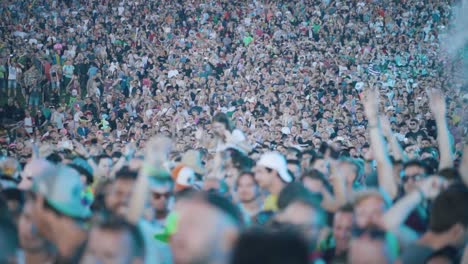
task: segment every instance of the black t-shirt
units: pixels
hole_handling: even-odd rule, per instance
[[[411,132],[413,131],[408,132],[405,136],[406,138],[410,138],[416,140],[417,140],[418,136],[425,137],[427,136],[425,132],[421,130],[416,131],[418,132]]]

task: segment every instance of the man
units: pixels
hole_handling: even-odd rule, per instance
[[[82,261],[83,264],[90,263],[117,264],[138,264],[143,263],[145,254],[144,239],[137,227],[129,223],[122,218],[111,216],[109,218],[105,219],[101,222],[94,224],[90,231],[89,237]]]
[[[170,211],[169,206],[170,201],[173,196],[174,183],[171,177],[167,177],[165,178],[163,177],[157,180],[150,180],[150,196],[151,194],[150,200],[151,206],[154,211],[154,223],[156,227],[161,228],[165,227],[165,221]]]
[[[295,188],[290,188],[291,193],[287,192],[289,185],[281,194],[280,201],[286,201],[285,207],[277,216],[276,220],[281,224],[291,225],[298,228],[301,233],[305,235],[308,243],[311,261],[318,261],[321,257],[316,251],[321,230],[326,226],[327,219],[325,211],[320,206],[319,201],[315,196],[299,183],[298,182]],[[289,186],[294,187],[295,182]]]
[[[32,197],[28,197],[21,213],[18,224],[18,233],[20,245],[24,253],[25,263],[50,263],[51,259],[53,258],[52,247],[49,242],[39,235],[37,229],[33,221],[34,201]]]
[[[392,253],[391,247],[387,240],[386,232],[376,229],[366,229],[351,240],[349,252],[349,257],[347,263],[353,264],[374,263],[391,264],[395,263],[396,258],[396,254]]]
[[[91,215],[90,210],[81,203],[81,194],[84,188],[78,172],[64,165],[59,165],[53,170],[49,170],[34,178],[33,190],[36,195],[34,203],[33,217],[34,223],[37,227],[39,234],[52,243],[57,249],[58,263],[78,263],[88,234],[85,227],[87,220]]]
[[[120,216],[125,216],[127,212],[130,200],[138,174],[136,171],[129,170],[127,166],[116,173],[116,176],[110,187],[109,191],[105,198],[105,203],[106,209],[110,211],[112,214],[116,214]],[[145,263],[157,263],[166,264],[171,263],[170,261],[169,250],[166,245],[163,245],[158,241],[153,238],[154,235],[158,230],[147,221],[141,219],[138,223],[138,227],[141,231],[144,237],[146,251],[145,254]]]
[[[97,163],[98,167],[97,168],[96,175],[99,177],[111,177],[111,173],[113,162],[111,157],[105,154],[104,154],[97,157]]]
[[[177,229],[170,242],[175,264],[189,264],[202,263],[206,264],[223,263],[228,263],[230,258],[231,252],[243,225],[242,217],[238,208],[227,199],[213,192],[205,193],[199,192],[197,193],[191,192],[179,198],[176,203],[175,208],[178,220],[177,223]]]
[[[408,125],[410,132],[406,133],[405,137],[411,139],[415,142],[419,139],[417,138],[423,139],[421,138],[427,137],[426,133],[420,129],[418,120],[414,119],[411,119],[408,123]]]
[[[333,245],[331,248],[327,249],[324,256],[324,260],[328,263],[332,263],[336,264],[341,263],[347,263],[349,245],[351,240],[351,232],[353,224],[354,213],[353,212],[353,207],[350,205],[346,205],[341,208],[334,214],[333,221],[333,230],[332,241]]]
[[[402,259],[402,263],[425,263],[434,254],[438,251],[447,248],[453,248],[462,254],[462,248],[468,241],[468,211],[466,207],[468,203],[468,188],[462,184],[454,184],[438,196],[434,201],[432,205],[429,223],[429,230],[417,241],[413,243],[403,252]]]
[[[253,218],[260,212],[262,208],[261,205],[260,192],[258,184],[255,179],[255,175],[250,172],[244,172],[237,178],[236,187],[236,191],[237,197],[239,201],[239,206],[244,216],[246,223],[250,223]]]
[[[277,203],[278,196],[281,191],[288,183],[292,182],[293,178],[289,173],[287,169],[287,165],[286,160],[283,155],[277,152],[269,152],[262,155],[257,165],[254,169],[255,174],[255,178],[261,188],[269,192],[269,196],[265,199],[264,204],[264,210],[270,210],[274,211],[278,210]]]

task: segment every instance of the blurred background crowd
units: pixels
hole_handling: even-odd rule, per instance
[[[464,34],[463,13],[468,11],[467,1],[400,0],[396,1],[307,0],[297,1],[213,1],[39,0],[21,1],[5,0],[0,2],[0,192],[0,263],[387,263],[466,263],[468,234],[468,85],[468,46]]]

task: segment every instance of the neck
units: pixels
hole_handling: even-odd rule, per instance
[[[420,244],[425,245],[435,250],[437,250],[452,244],[451,242],[452,238],[445,233],[439,234],[430,231],[423,235],[419,241]]]
[[[62,228],[61,233],[57,237],[57,242],[56,244],[58,249],[59,255],[65,258],[69,258],[73,256],[77,248],[80,247],[87,237],[87,233],[81,229],[73,223],[70,223],[66,228]],[[73,221],[71,218],[64,221]]]
[[[279,195],[279,194],[284,187],[286,185],[278,179],[274,181],[268,191],[272,194],[275,195]]]
[[[250,213],[255,213],[259,211],[260,209],[260,205],[257,198],[255,198],[251,200],[246,202],[241,202],[242,205],[245,210]]]

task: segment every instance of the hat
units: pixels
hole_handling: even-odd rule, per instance
[[[282,180],[288,183],[292,182],[293,178],[292,177],[289,173],[287,167],[287,163],[285,157],[281,154],[277,152],[267,152],[261,156],[259,161],[258,161],[257,165],[263,166],[274,170],[277,171],[280,176]]]
[[[57,165],[54,170],[46,171],[42,174],[34,178],[33,187],[33,191],[44,196],[45,200],[56,210],[67,216],[75,218],[87,218],[91,216],[91,212],[89,208],[82,204],[81,195],[84,190],[84,186],[77,171],[65,165]]]
[[[175,183],[175,189],[176,191],[180,191],[191,187],[195,179],[195,172],[193,169],[182,164],[178,164],[172,171],[172,177]]]
[[[291,132],[289,128],[288,127],[284,127],[281,129],[281,133],[284,134],[289,135]]]
[[[204,165],[202,164],[201,157],[202,159],[201,154],[199,151],[195,150],[191,149],[193,150],[189,150],[183,155],[180,163],[192,169],[198,174],[203,175],[206,171]]]

